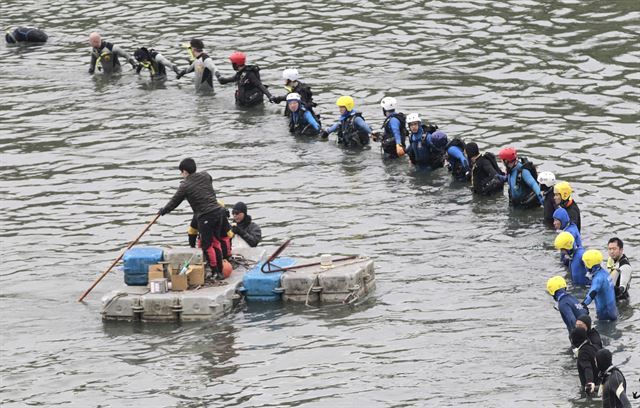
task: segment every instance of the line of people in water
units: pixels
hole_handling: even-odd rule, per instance
[[[510,205],[525,209],[543,207],[543,219],[559,232],[554,241],[574,286],[589,288],[583,300],[579,301],[567,291],[567,284],[563,276],[554,276],[547,281],[547,291],[553,298],[569,333],[569,338],[575,352],[580,382],[585,392],[592,396],[598,386],[604,407],[631,407],[626,394],[626,381],[620,370],[613,365],[611,352],[603,348],[599,333],[592,326],[588,305],[594,301],[598,320],[617,320],[618,304],[627,301],[631,278],[631,266],[624,252],[622,240],[616,237],[609,239],[606,269],[602,267],[603,257],[599,250],[584,248],[582,244],[580,210],[573,198],[572,186],[566,181],[557,182],[555,175],[547,171],[538,174],[536,166],[512,147],[505,147],[496,155],[490,152],[481,153],[477,144],[457,138],[450,139],[437,125],[423,120],[418,113],[405,114],[398,110],[398,101],[392,97],[384,97],[380,103],[384,119],[380,131],[373,131],[361,113],[356,109],[352,96],[344,95],[335,100],[340,115],[333,124],[323,130],[319,116],[314,111],[313,94],[309,85],[300,81],[298,69],[288,68],[282,72],[286,94],[274,97],[260,80],[260,67],[246,64],[246,54],[236,51],[228,57],[236,74],[225,77],[218,71],[211,57],[204,52],[204,42],[193,38],[186,47],[189,55],[189,67],[181,69],[155,50],[142,47],[135,50],[133,57],[116,45],[105,40],[95,31],[88,36],[92,48],[89,73],[94,74],[96,70],[109,74],[120,71],[120,58],[129,63],[137,74],[146,69],[153,81],[166,80],[168,67],[175,73],[177,79],[193,72],[196,91],[213,90],[213,77],[221,84],[236,83],[235,101],[239,106],[254,106],[262,104],[265,96],[270,103],[287,102],[283,114],[289,119],[289,131],[295,135],[327,137],[337,132],[337,142],[347,148],[359,148],[369,145],[370,141],[379,142],[384,159],[398,159],[406,155],[416,168],[433,170],[447,168],[454,180],[470,183],[472,193],[485,196],[501,194],[507,184]],[[248,214],[246,205],[240,202],[233,206],[233,224],[228,222],[229,215],[222,202],[217,200],[210,174],[196,171],[196,162],[188,157],[180,162],[179,170],[183,179],[172,199],[157,212],[162,216],[172,211],[186,198],[194,212],[188,231],[189,245],[202,247],[206,270],[215,279],[223,279],[222,263],[231,256],[231,238],[235,235],[242,237],[249,245],[256,246],[261,239],[261,231]],[[36,29],[19,27],[5,36],[8,43],[46,41],[46,34]],[[504,170],[499,166],[497,158],[503,162]]]

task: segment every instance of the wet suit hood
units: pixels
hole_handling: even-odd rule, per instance
[[[356,109],[353,109],[353,110],[345,112],[345,114],[343,114],[340,116],[340,120],[343,121],[347,119],[349,117],[356,114],[357,113]]]
[[[556,301],[558,301],[566,294],[566,290],[563,288],[557,289],[553,296]]]
[[[582,315],[578,317],[577,320],[582,321],[587,327],[587,331],[591,330],[592,322],[591,317],[588,315]]]
[[[602,372],[606,371],[608,368],[612,366],[612,355],[610,351],[606,349],[602,349],[597,351],[596,356],[596,362],[598,369]]]
[[[564,229],[568,226],[570,222],[570,218],[568,212],[563,208],[558,208],[554,211],[553,216],[553,218],[559,220],[561,224],[561,228]]]
[[[570,336],[572,345],[577,348],[579,348],[586,340],[587,342],[587,333],[584,329],[580,328],[574,328],[571,332]]]

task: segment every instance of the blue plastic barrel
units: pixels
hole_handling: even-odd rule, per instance
[[[280,286],[280,282],[283,272],[263,273],[261,270],[263,263],[259,263],[250,270],[244,274],[243,279],[244,292],[248,301],[277,301],[281,299],[281,293],[276,293],[274,290]],[[282,268],[294,265],[297,262],[291,258],[278,258],[270,264]]]
[[[124,280],[127,285],[138,286],[148,285],[148,265],[156,264],[163,261],[163,249],[155,247],[135,247],[126,251],[123,257],[124,267]]]

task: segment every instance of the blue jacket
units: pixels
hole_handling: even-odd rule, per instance
[[[461,167],[463,170],[456,171],[454,175],[455,178],[461,181],[466,181],[467,177],[464,175],[469,172],[470,168],[467,159],[462,150],[457,146],[450,146],[447,150],[447,159],[449,163],[449,170],[453,172],[455,170]]]
[[[609,273],[598,264],[591,269],[593,275],[590,289],[583,302],[585,305],[589,305],[593,299],[595,300],[597,316],[599,320],[617,320],[618,311],[616,305],[614,284],[611,279]]]
[[[394,137],[396,144],[398,144],[403,145],[401,133],[401,122],[398,118],[394,116],[394,117],[390,118],[388,124]]]
[[[570,221],[569,213],[564,208],[560,207],[555,210],[553,214],[553,218],[560,221],[562,230],[570,233],[574,238],[576,247],[577,246],[582,248],[581,235],[576,225]]]
[[[565,252],[565,256],[569,261],[568,268],[571,274],[572,282],[576,285],[580,285],[582,286],[587,285],[591,282],[587,276],[587,270],[582,261],[582,256],[585,250],[581,247],[576,247],[575,244],[571,251],[567,252],[563,250]]]
[[[518,162],[507,174],[510,195],[512,202],[522,202],[529,194],[531,190],[538,198],[540,204],[543,204],[544,199],[543,198],[538,184],[529,171],[529,170],[523,168],[522,162]],[[523,183],[517,183],[518,175],[520,172]]]
[[[316,120],[311,112],[301,106],[296,112],[291,112],[290,121],[294,128],[297,127],[303,129],[308,126],[312,128],[317,132],[321,131],[320,130],[320,126]]]
[[[575,324],[578,317],[588,314],[588,309],[583,307],[578,300],[564,289],[559,289],[554,293],[554,298],[557,302],[557,307],[566,326],[569,333],[575,328]]]
[[[358,112],[354,109],[351,111],[349,111],[344,114],[340,116],[339,121],[336,122],[327,129],[328,134],[335,132],[342,124],[347,118],[356,114]],[[353,122],[354,126],[360,131],[369,134],[372,132],[371,129],[364,119],[360,117],[356,117]]]

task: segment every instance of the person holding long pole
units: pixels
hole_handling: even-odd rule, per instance
[[[165,206],[158,211],[159,216],[167,214],[179,206],[185,198],[188,201],[194,213],[196,219],[201,240],[201,245],[205,262],[205,275],[213,274],[214,279],[223,280],[224,276],[222,272],[222,261],[230,256],[231,250],[223,239],[230,228],[229,222],[225,216],[225,209],[218,204],[212,182],[212,177],[206,172],[196,172],[196,162],[191,158],[187,158],[181,161],[178,168],[183,179],[174,195]]]

